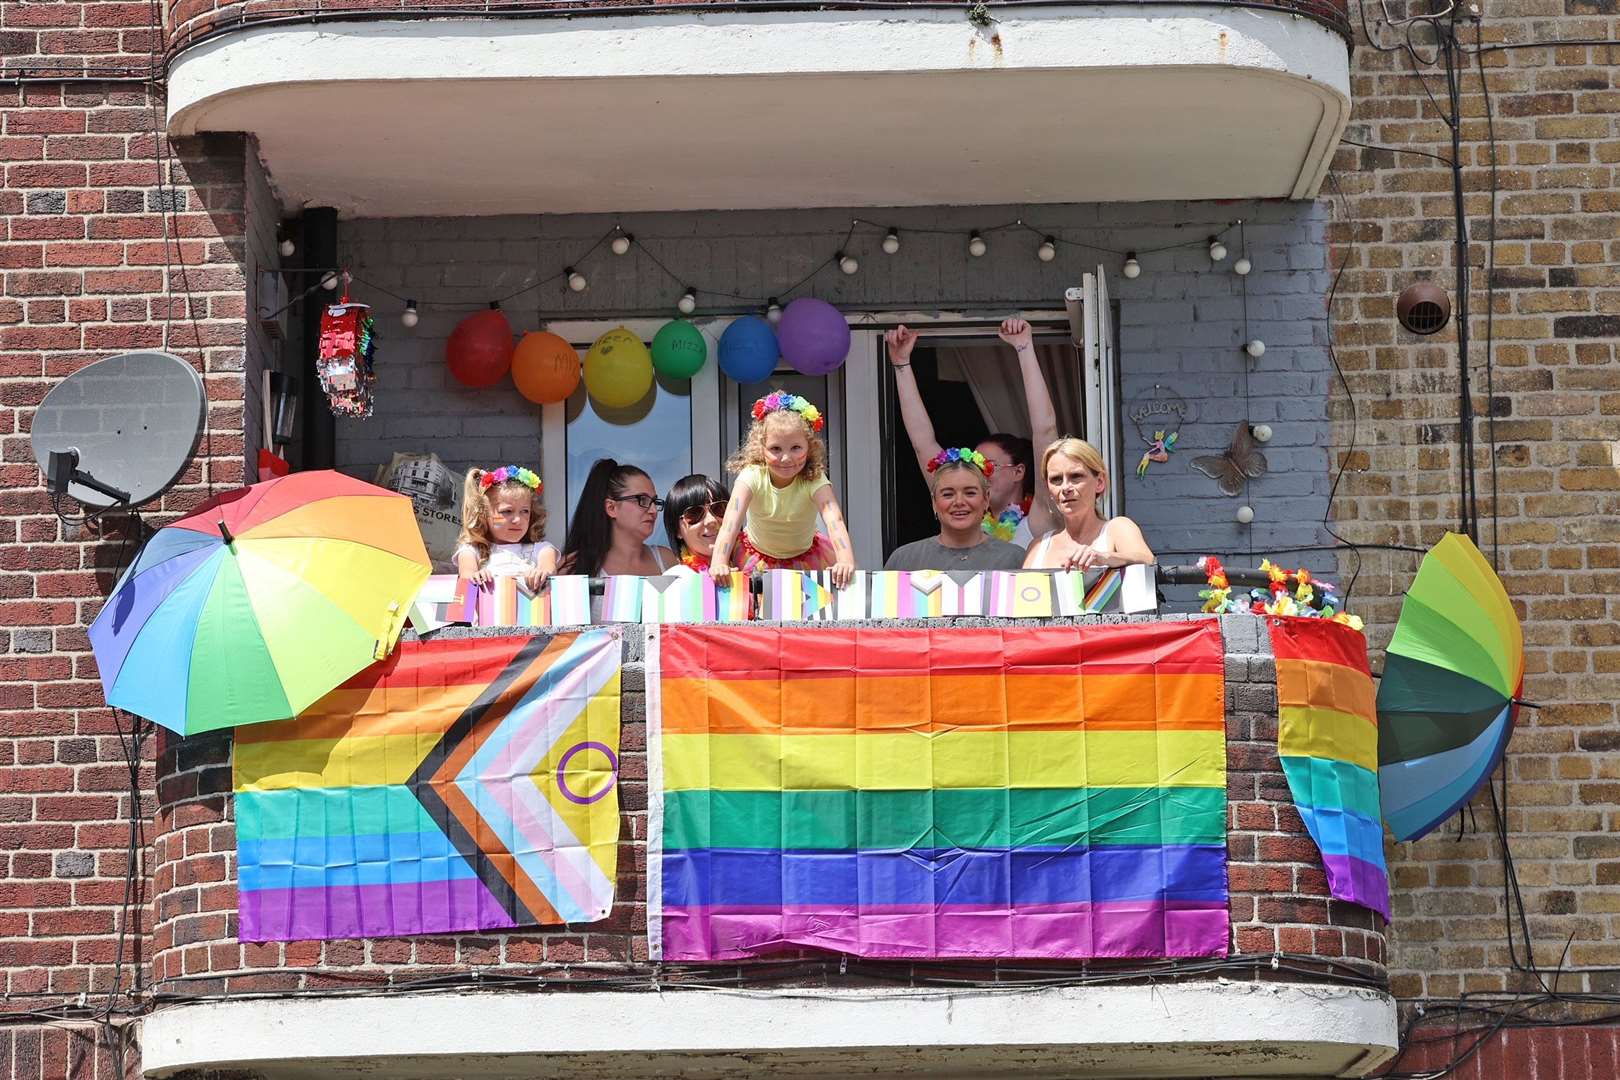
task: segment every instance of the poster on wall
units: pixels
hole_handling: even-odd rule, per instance
[[[1228,948],[1223,647],[1217,622],[1087,627],[897,628],[714,626],[647,627],[649,777],[648,934],[653,959],[711,963],[816,948],[869,957],[921,959],[1223,956]]]
[[[621,642],[616,628],[554,635],[403,642],[388,660],[366,669],[295,719],[237,729],[234,766],[241,941],[347,938],[457,932],[596,921],[607,917],[613,903],[619,829],[618,778]]]

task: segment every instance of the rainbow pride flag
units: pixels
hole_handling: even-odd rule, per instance
[[[1346,625],[1314,618],[1276,617],[1268,619],[1275,661],[1279,717],[1278,754],[1292,794],[1306,828],[1322,853],[1331,895],[1369,908],[1390,919],[1389,884],[1384,855],[1378,777],[1378,736],[1375,690],[1368,667],[1365,637]]]
[[[237,729],[234,768],[241,940],[250,941],[337,938],[452,932],[600,920],[613,904],[619,822],[617,795],[621,648],[618,630],[540,636],[405,642],[388,659],[361,672],[295,719]]]
[[[648,630],[649,791],[648,916],[651,956],[674,962],[731,960],[808,947],[890,958],[1053,958],[1222,956],[1228,948],[1223,647],[1216,622],[1005,628],[663,627]]]

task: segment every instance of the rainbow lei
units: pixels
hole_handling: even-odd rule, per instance
[[[818,408],[801,396],[777,390],[755,401],[751,410],[753,418],[756,422],[761,421],[771,412],[780,411],[793,411],[801,417],[812,432],[820,432],[825,425],[825,420]]]
[[[1259,569],[1268,575],[1267,587],[1252,589],[1246,599],[1233,599],[1229,581],[1220,561],[1211,555],[1200,559],[1197,564],[1205,573],[1208,587],[1198,593],[1205,602],[1201,610],[1207,613],[1250,612],[1254,614],[1321,618],[1344,624],[1362,632],[1364,624],[1360,617],[1343,611],[1333,583],[1315,579],[1305,567],[1292,571],[1263,559]],[[1316,603],[1318,589],[1322,595],[1320,608]]]
[[[975,450],[968,448],[951,448],[942,450],[926,465],[926,471],[931,474],[941,467],[950,464],[964,463],[977,469],[987,478],[994,472],[994,464]]]
[[[485,472],[479,479],[480,491],[486,491],[494,486],[513,481],[520,483],[538,493],[542,490],[542,482],[536,473],[524,467],[507,465],[494,470]]]
[[[982,521],[982,530],[992,538],[1004,541],[1011,541],[1016,533],[1018,526],[1027,516],[1030,504],[1028,499],[1023,502],[1009,505],[1000,515],[993,517],[987,512]]]
[[[698,555],[689,549],[684,548],[679,558],[682,564],[696,571],[703,572],[709,570],[710,562],[709,558]]]

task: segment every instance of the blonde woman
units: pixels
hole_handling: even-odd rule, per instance
[[[1061,528],[1048,533],[1030,547],[1023,566],[1032,569],[1086,570],[1095,567],[1154,562],[1154,556],[1136,523],[1127,517],[1104,518],[1099,512],[1099,502],[1107,488],[1106,467],[1098,450],[1080,438],[1063,437],[1050,444],[1040,457],[1040,474],[1062,520]]]

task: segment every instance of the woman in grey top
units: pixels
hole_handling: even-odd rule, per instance
[[[905,545],[893,551],[883,566],[887,570],[913,571],[928,570],[1016,570],[1022,566],[1024,549],[986,535],[981,526],[990,501],[987,479],[996,466],[974,449],[954,448],[942,450],[926,465],[934,512],[940,523],[940,535]]]

